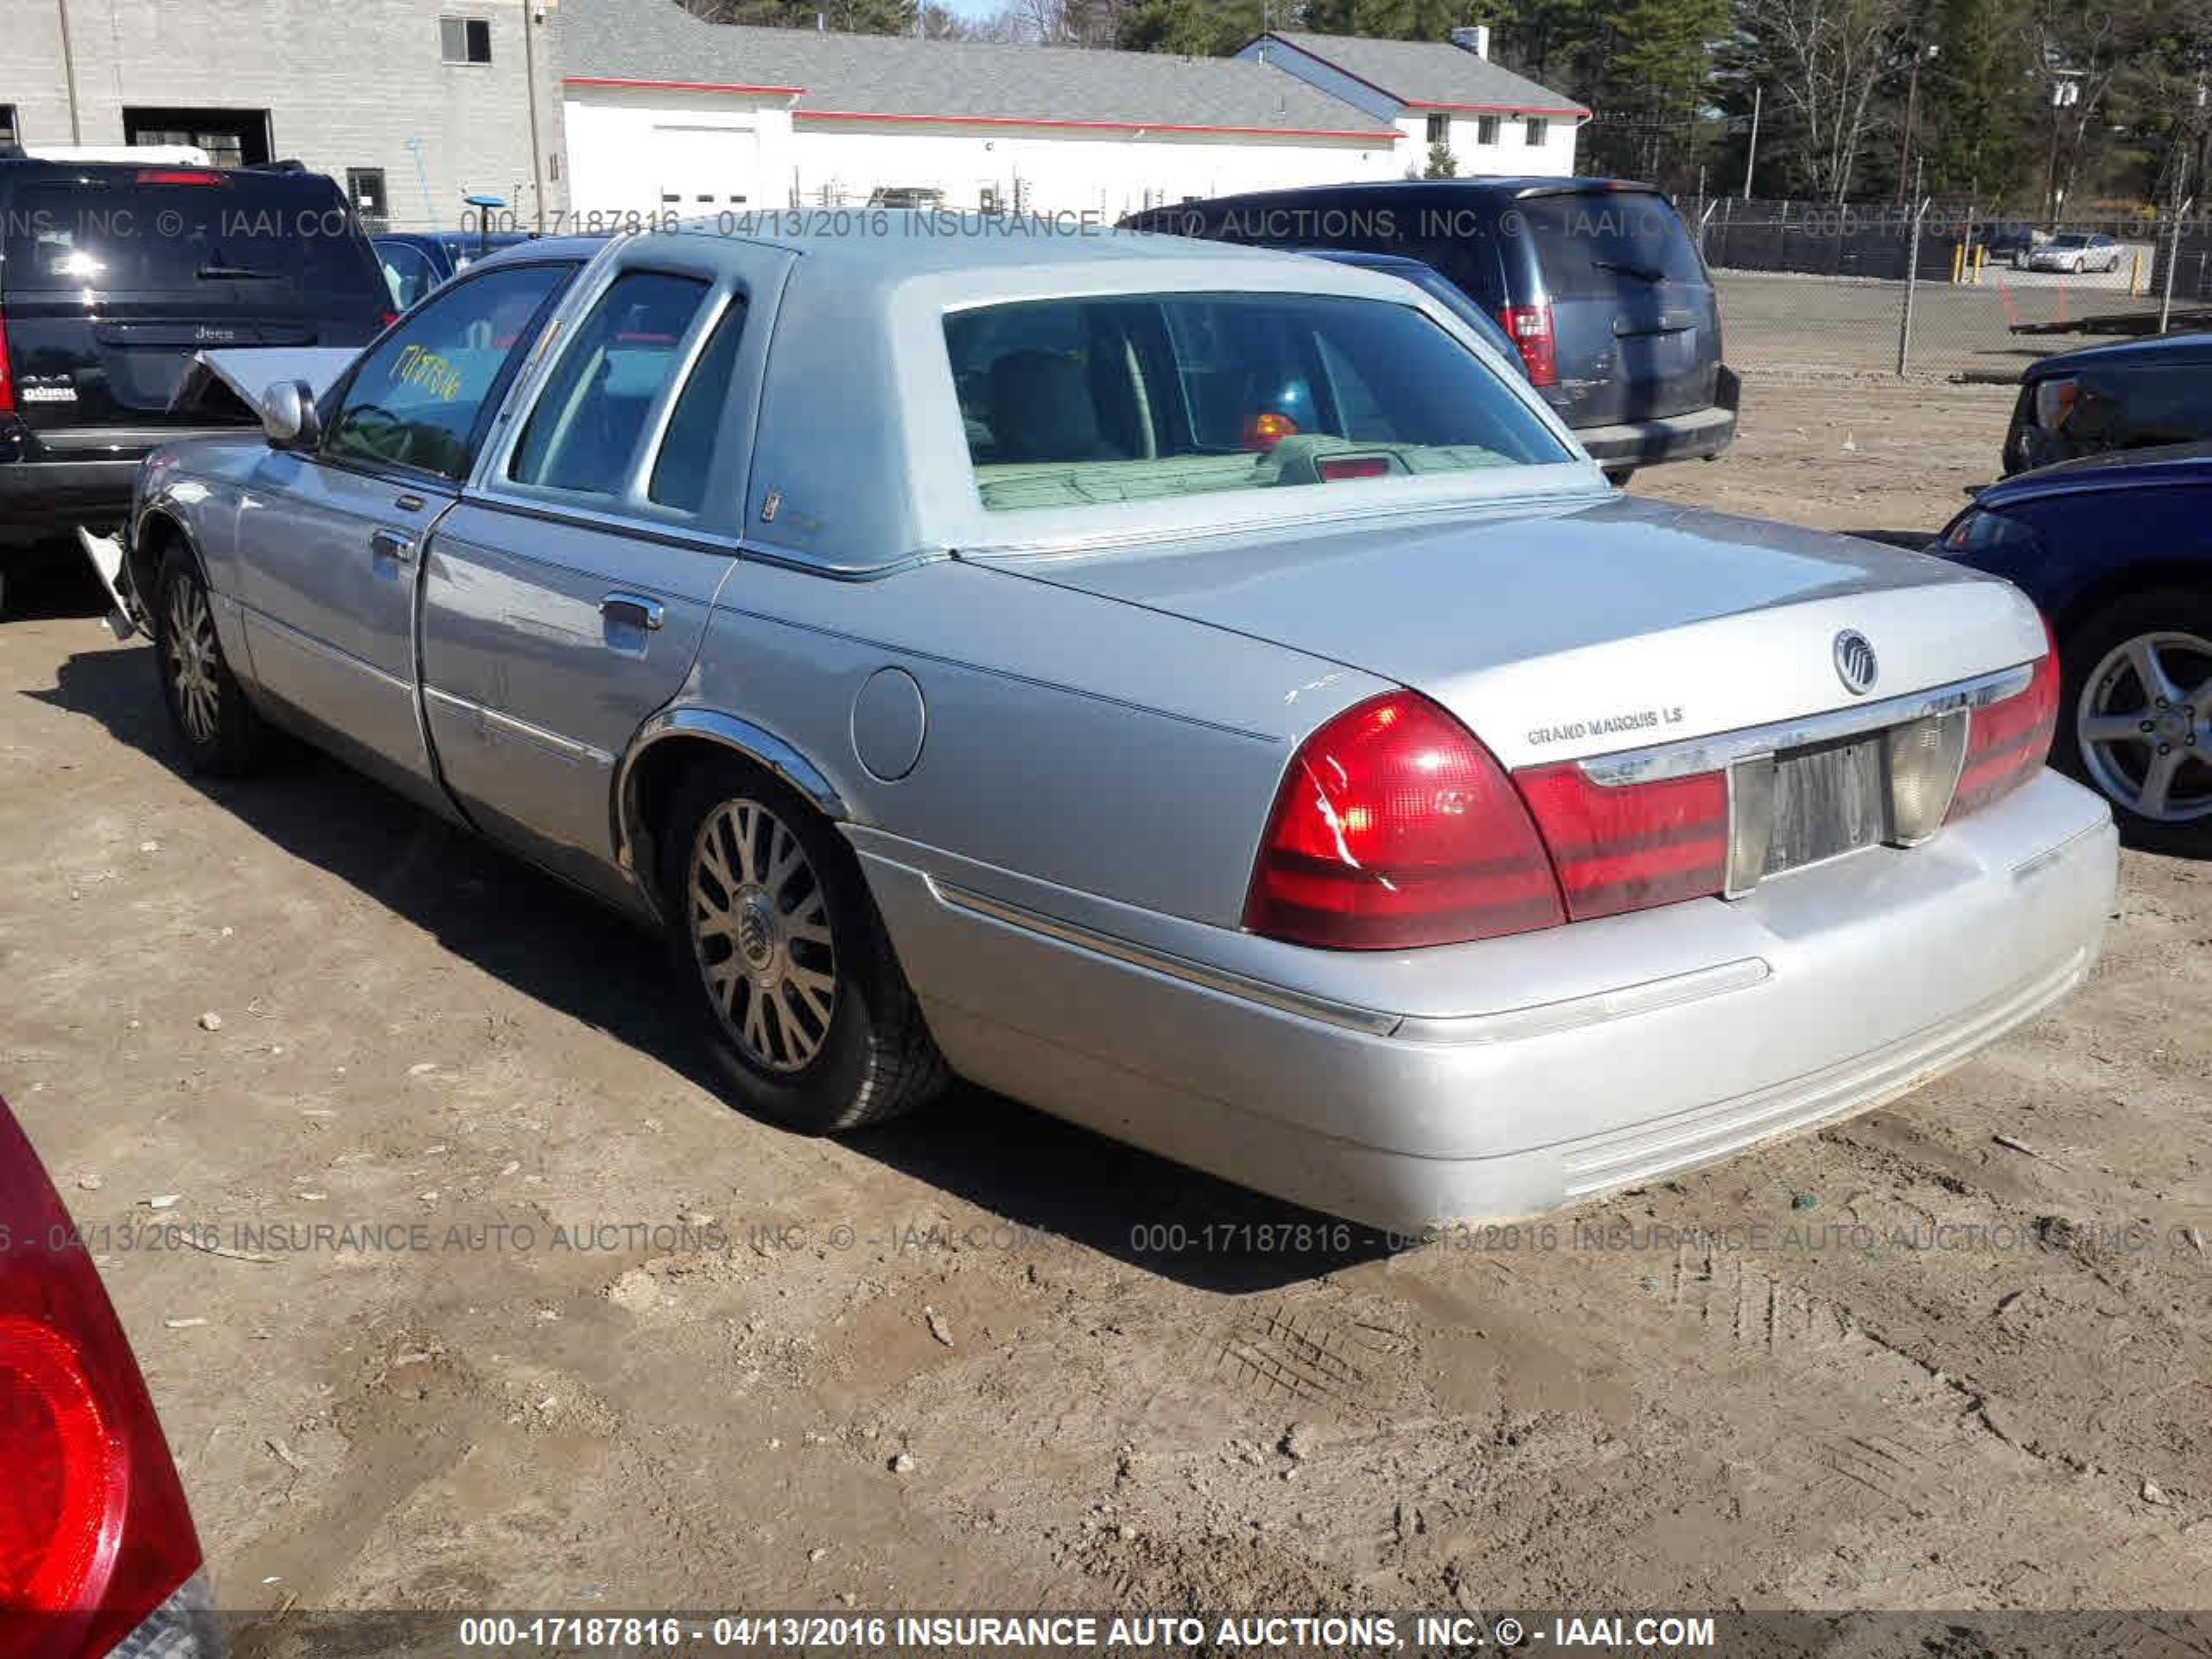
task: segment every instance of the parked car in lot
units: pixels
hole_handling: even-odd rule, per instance
[[[1521,1213],[1655,1176],[1904,1093],[2066,993],[2089,968],[2113,899],[2116,853],[2104,804],[2043,766],[2057,678],[2040,618],[2014,588],[1914,553],[1619,495],[1529,384],[1498,369],[1451,312],[1407,283],[1319,260],[1148,237],[899,233],[657,234],[510,250],[433,295],[327,388],[279,384],[266,398],[267,437],[180,443],[146,466],[126,565],[151,617],[160,690],[193,766],[245,771],[284,726],[661,929],[736,1101],[819,1132],[874,1123],[960,1075],[1169,1156],[1379,1227]]]
[[[221,1650],[191,1514],[129,1340],[110,1305],[91,1255],[20,1125],[0,1101],[0,1649],[15,1659],[97,1659],[111,1652],[184,1659],[215,1659]]]
[[[2026,369],[2001,455],[2006,474],[2104,451],[2170,445],[2212,437],[2212,334],[2179,334],[2082,349],[2044,358]]]
[[[2031,270],[2079,274],[2090,271],[2108,272],[2117,270],[2126,250],[2113,236],[2100,232],[2066,232],[2058,233],[2029,251],[2026,267]]]
[[[2106,795],[2127,838],[2145,848],[2212,856],[2212,442],[2099,455],[2024,474],[1981,492],[1930,550],[2018,584],[2052,620],[2063,668],[2054,762]]]
[[[372,245],[385,277],[393,309],[403,311],[411,308],[421,298],[490,253],[535,239],[530,232],[387,232],[372,237]]]
[[[2002,221],[1982,227],[1978,237],[1990,261],[2011,265],[2014,269],[2024,268],[2033,251],[2049,239],[2049,234],[2024,221]]]
[[[1526,367],[1516,346],[1500,324],[1455,285],[1426,263],[1402,256],[1342,249],[1300,250],[1313,257],[1376,271],[1408,282],[1439,302],[1472,332],[1498,353],[1506,364],[1526,376]]]
[[[158,444],[205,427],[207,420],[170,408],[181,375],[198,351],[220,346],[360,346],[372,338],[393,309],[366,243],[330,180],[305,172],[0,159],[0,578],[10,550],[86,524],[111,529],[122,524],[140,460]]]
[[[1529,380],[1572,429],[1586,451],[1620,482],[1641,465],[1718,455],[1734,438],[1741,381],[1725,363],[1717,296],[1694,241],[1668,199],[1648,186],[1602,179],[1515,177],[1377,182],[1262,192],[1150,210],[1124,220],[1130,228],[1279,248],[1341,247],[1419,258],[1496,316],[1517,346]]]

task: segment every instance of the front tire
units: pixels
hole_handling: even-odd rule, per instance
[[[2198,857],[2212,856],[2212,592],[2169,588],[2126,596],[2091,615],[2070,631],[2063,648],[2063,692],[2052,764],[2104,794],[2128,843],[2145,849]]]
[[[852,851],[818,811],[759,769],[734,757],[697,767],[680,785],[668,814],[659,877],[672,954],[705,1019],[711,1051],[734,1095],[745,1108],[797,1130],[828,1135],[880,1122],[919,1105],[943,1089],[949,1074],[897,961]]]
[[[168,555],[157,577],[152,620],[156,664],[164,702],[188,766],[194,772],[214,776],[243,776],[265,766],[280,750],[282,739],[252,709],[224,655],[207,587],[194,557],[180,550]]]

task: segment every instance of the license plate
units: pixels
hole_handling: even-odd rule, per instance
[[[1879,734],[1780,753],[1774,763],[1772,831],[1762,874],[1770,875],[1829,860],[1884,842],[1887,834],[1886,773],[1883,741]]]

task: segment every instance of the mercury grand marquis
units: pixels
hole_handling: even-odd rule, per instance
[[[217,367],[257,390],[264,431],[180,443],[149,461],[112,569],[155,637],[162,694],[194,766],[244,772],[296,734],[663,931],[737,1103],[818,1133],[875,1123],[962,1077],[1281,1198],[1396,1230],[1531,1211],[1650,1178],[1905,1094],[2059,999],[2089,969],[2114,895],[2116,842],[2102,801],[2046,768],[2058,672],[2037,610],[2005,582],[1868,543],[1623,496],[1494,350],[1416,288],[1354,267],[1171,238],[881,213],[848,227],[782,224],[532,244],[480,263],[359,354],[231,354]]]

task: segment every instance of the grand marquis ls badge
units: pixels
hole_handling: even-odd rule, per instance
[[[1834,642],[1834,661],[1843,686],[1854,696],[1864,695],[1872,688],[1878,676],[1878,662],[1875,651],[1865,636],[1853,629],[1839,632]]]

